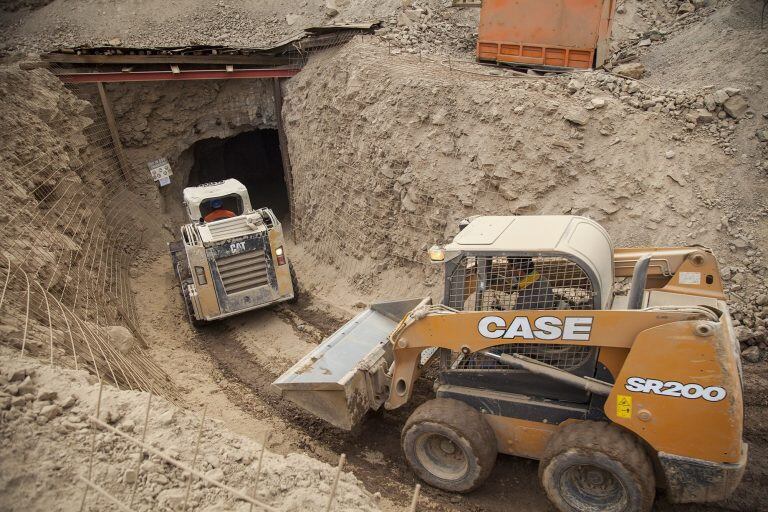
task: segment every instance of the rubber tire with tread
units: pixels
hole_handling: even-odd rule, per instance
[[[299,293],[298,282],[296,274],[292,262],[288,261],[289,270],[290,274],[293,291],[294,297],[287,302],[294,304],[298,302],[299,298]]]
[[[447,491],[464,493],[474,490],[482,484],[490,474],[494,466],[497,454],[497,442],[494,432],[478,410],[461,401],[444,398],[436,398],[421,405],[411,414],[402,431],[401,444],[407,462],[419,478],[431,486]],[[467,470],[461,478],[451,480],[445,479],[431,473],[421,462],[416,454],[416,444],[421,436],[428,433],[436,433],[448,438],[463,451],[468,463]]]
[[[588,506],[574,507],[565,500],[560,492],[560,477],[566,469],[573,466],[586,464],[598,466],[608,471],[621,482],[628,495],[628,504],[621,512],[646,512],[651,510],[655,496],[655,478],[652,462],[641,443],[635,436],[615,425],[605,422],[587,421],[564,425],[551,438],[540,461],[539,468],[539,478],[548,498],[560,512],[580,512],[588,510],[603,510],[608,508],[607,503],[597,508]]]

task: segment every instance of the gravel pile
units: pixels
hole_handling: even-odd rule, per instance
[[[0,508],[7,511],[52,510],[77,510],[85,487],[77,479],[77,475],[87,475],[92,433],[89,417],[94,415],[99,386],[88,373],[47,367],[18,357],[18,353],[2,349],[0,355]],[[189,475],[156,455],[143,454],[137,468],[138,447],[114,434],[97,429],[95,441],[93,480],[124,503],[128,503],[136,483],[133,510],[182,510]],[[321,510],[326,506],[336,468],[302,454],[279,455],[266,451],[256,493],[257,498],[283,511]],[[229,432],[217,420],[208,420],[203,428],[196,469],[209,477],[243,492],[253,492],[261,446],[250,439]],[[191,466],[200,418],[153,396],[146,439],[151,446],[176,460]],[[148,394],[117,390],[106,385],[103,389],[100,419],[135,439],[142,436]],[[222,511],[227,510],[249,510],[249,504],[195,477],[191,485],[188,510]],[[379,511],[376,498],[364,491],[353,474],[342,473],[335,501],[335,510]],[[103,509],[107,502],[97,499],[92,490],[88,503],[95,509]]]

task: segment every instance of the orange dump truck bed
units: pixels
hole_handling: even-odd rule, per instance
[[[602,64],[608,54],[608,42],[616,0],[483,0],[481,9],[477,53],[479,60],[540,66],[587,68]]]

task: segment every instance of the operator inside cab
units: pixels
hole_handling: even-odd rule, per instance
[[[206,223],[227,218],[231,218],[237,215],[233,212],[223,208],[223,201],[218,198],[212,200],[211,203],[212,211],[207,214],[203,219]]]
[[[535,268],[534,262],[532,258],[516,258],[508,257],[507,260],[511,268],[512,275],[517,279],[517,298],[515,304],[514,309],[518,310],[539,309],[556,309],[557,302],[555,298],[553,290],[548,280],[543,277]]]

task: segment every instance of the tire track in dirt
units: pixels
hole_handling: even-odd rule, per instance
[[[432,383],[425,379],[418,381],[414,391],[415,399],[408,404],[394,411],[376,410],[352,432],[340,430],[303,411],[271,390],[271,383],[278,375],[257,360],[234,335],[233,329],[226,322],[211,324],[199,332],[204,350],[208,352],[218,369],[229,381],[240,384],[254,396],[243,394],[230,385],[224,391],[229,400],[248,413],[262,418],[265,414],[256,410],[255,402],[270,408],[271,413],[311,440],[307,442],[300,439],[296,447],[331,464],[336,464],[338,460],[317,449],[317,445],[338,455],[347,454],[347,467],[362,481],[370,492],[377,492],[402,506],[407,506],[412,495],[413,487],[418,481],[405,463],[400,446],[400,431],[407,418],[416,407],[431,397]],[[507,512],[510,501],[520,504],[519,510],[542,511],[551,509],[537,483],[532,489],[530,482],[537,482],[536,464],[531,461],[509,457],[500,457],[487,485],[470,495],[458,495],[427,487],[422,487],[422,494],[427,500],[419,510],[482,512]],[[313,333],[297,327],[305,322],[325,337],[337,329],[344,320],[333,315],[322,317],[323,305],[308,304],[305,297],[298,304],[276,308],[274,313],[290,323],[298,334],[308,339]]]
[[[208,326],[199,332],[203,347],[209,353],[219,370],[229,381],[241,384],[255,395],[256,401],[228,386],[224,391],[229,400],[248,413],[263,416],[255,407],[256,402],[269,407],[274,415],[289,423],[291,427],[310,438],[311,443],[299,442],[298,447],[333,465],[337,463],[339,459],[330,459],[311,445],[317,443],[337,454],[346,453],[348,461],[347,465],[365,484],[368,491],[377,492],[400,504],[406,505],[416,482],[414,478],[392,480],[391,474],[408,474],[403,461],[393,466],[372,464],[365,460],[366,452],[374,450],[382,453],[390,460],[399,458],[399,427],[405,419],[399,419],[388,413],[379,416],[391,416],[383,421],[367,421],[358,429],[352,432],[346,432],[335,428],[303,411],[270,389],[272,381],[278,376],[255,359],[231,333],[231,329],[225,322]],[[408,413],[404,411],[396,415],[401,416]]]
[[[376,411],[351,433],[337,429],[299,409],[270,390],[271,383],[277,376],[263,366],[248,353],[243,345],[231,335],[226,325],[215,325],[205,334],[207,350],[224,376],[229,380],[244,385],[277,416],[290,423],[293,428],[309,437],[312,443],[300,443],[297,447],[331,464],[335,464],[338,459],[329,459],[311,445],[317,443],[336,454],[346,453],[349,469],[363,481],[369,492],[378,492],[401,505],[407,505],[412,494],[413,486],[418,482],[405,463],[400,449],[400,431],[408,416],[431,393],[431,383],[421,380],[414,391],[421,399],[395,411]],[[550,510],[537,483],[533,489],[528,482],[536,481],[536,466],[529,461],[504,457],[499,459],[488,484],[471,495],[461,496],[425,487],[421,493],[430,500],[425,509],[439,511],[507,511],[509,501],[526,504],[520,510]],[[248,398],[229,388],[224,391],[231,401],[249,413],[256,413]],[[365,457],[377,452],[383,456],[383,462],[373,464]]]

